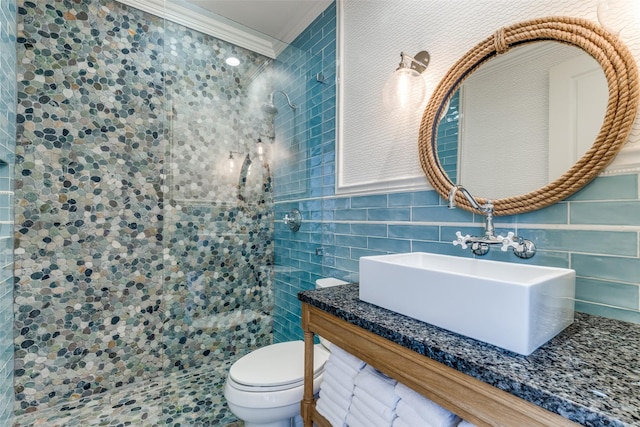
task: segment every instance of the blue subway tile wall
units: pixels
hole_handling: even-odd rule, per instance
[[[306,181],[297,186],[301,191],[296,195],[276,190],[276,219],[293,206],[300,209],[320,199],[319,209],[303,215],[303,225],[297,235],[283,226],[276,225],[275,255],[277,267],[286,271],[275,276],[277,286],[274,341],[281,341],[302,338],[297,297],[299,291],[313,288],[315,279],[326,275],[357,282],[359,257],[399,252],[422,251],[472,258],[471,252],[452,245],[456,233],[483,234],[483,218],[460,209],[448,210],[445,201],[434,190],[357,195],[336,195],[334,190],[335,152],[335,88],[333,79],[319,89],[324,101],[320,109],[316,103],[307,112],[308,123],[320,116],[324,132],[307,139],[307,170],[298,170],[301,177],[325,176],[325,181]],[[530,260],[521,260],[508,251],[492,250],[485,259],[576,269],[576,310],[584,312],[640,323],[640,201],[637,172],[625,175],[598,177],[583,189],[564,201],[532,213],[496,218],[497,233],[512,231],[535,241],[539,252]],[[335,40],[318,35],[335,25],[335,7],[331,6],[301,37],[306,43],[315,38],[314,50],[325,53],[320,61],[323,65],[322,72],[328,76],[334,66]],[[311,241],[310,234],[322,234]]]
[[[312,289],[316,280],[323,275],[323,256],[315,250],[327,245],[325,252],[332,251],[334,230],[323,227],[325,212],[338,219],[343,211],[350,217],[366,219],[348,208],[342,201],[324,200],[325,196],[333,194],[335,183],[336,62],[336,5],[332,4],[278,57],[277,66],[282,75],[289,76],[282,81],[282,89],[291,94],[298,107],[294,114],[276,116],[275,125],[276,135],[275,140],[276,152],[280,154],[274,170],[275,225],[275,277],[274,342],[301,337],[300,316],[300,306],[296,294],[301,290]],[[294,207],[301,211],[303,222],[299,231],[294,232],[279,220]],[[364,208],[360,214],[367,215]]]
[[[16,0],[0,0],[0,165],[0,425],[12,425],[14,397],[13,378],[14,364],[13,349],[13,227],[13,179],[16,130],[16,26]]]
[[[456,185],[457,181],[458,147],[459,131],[459,116],[460,92],[458,89],[450,99],[447,111],[441,120],[438,129],[437,143],[438,147],[438,159],[443,169],[452,182]]]

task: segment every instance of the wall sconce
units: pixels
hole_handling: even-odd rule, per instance
[[[426,91],[426,86],[421,73],[425,71],[429,63],[430,59],[429,53],[425,51],[421,51],[412,57],[401,51],[401,60],[398,67],[395,71],[387,80],[383,88],[383,104],[387,110],[391,111],[396,110],[415,110],[421,105],[425,97]]]
[[[260,160],[264,162],[264,145],[262,140],[259,138],[257,139],[256,147],[257,153]]]
[[[238,180],[239,174],[243,173],[248,176],[251,172],[251,167],[252,163],[250,155],[235,151],[229,151],[229,156],[224,163],[222,172],[226,179],[233,183],[234,183]],[[258,138],[256,142],[256,152],[259,159],[262,163],[266,165],[265,156],[266,151],[262,139]],[[238,155],[241,161],[237,161],[234,155]]]
[[[224,173],[228,176],[234,176],[236,172],[236,168],[237,168],[236,162],[233,156],[235,152],[235,154],[243,154],[239,152],[229,151],[229,156],[227,160],[224,165]]]

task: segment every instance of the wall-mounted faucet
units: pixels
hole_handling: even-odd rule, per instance
[[[459,245],[465,250],[470,244],[472,252],[476,255],[482,256],[489,252],[490,246],[497,244],[502,245],[501,250],[506,251],[511,247],[515,255],[521,258],[527,259],[533,257],[536,251],[534,243],[528,240],[515,236],[513,232],[509,232],[506,237],[501,235],[495,236],[494,231],[493,219],[494,207],[490,199],[482,206],[462,185],[455,185],[450,190],[448,199],[449,203],[449,209],[456,208],[455,197],[458,191],[468,200],[472,207],[481,212],[486,217],[485,228],[485,235],[481,237],[467,235],[462,236],[460,231],[456,232],[457,239],[452,242],[455,245]]]

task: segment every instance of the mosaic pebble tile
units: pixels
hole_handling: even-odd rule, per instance
[[[224,363],[215,368],[207,367],[194,368],[187,373],[175,372],[163,379],[150,380],[128,386],[120,390],[103,394],[97,397],[82,400],[72,404],[67,403],[33,414],[26,414],[16,417],[13,427],[23,427],[126,426],[170,426],[174,427],[207,426],[241,427],[242,425],[228,409],[220,391],[223,386],[230,363]]]
[[[96,422],[100,425],[121,425],[106,415],[120,411],[137,420],[199,419],[203,408],[219,403],[220,385],[200,403],[176,400],[159,412],[153,402],[129,403],[130,390],[149,383],[164,387],[172,374],[183,373],[193,380],[190,391],[211,381],[197,370],[204,366],[218,366],[272,340],[273,284],[273,203],[270,168],[258,154],[256,140],[273,132],[273,117],[266,117],[258,107],[270,89],[270,59],[110,0],[83,0],[50,2],[19,0],[18,5],[18,83],[15,233],[15,415],[51,421],[45,413],[64,406],[70,423]],[[237,152],[238,174],[230,182],[221,168],[231,151]],[[242,59],[242,65],[234,69],[223,64],[230,52]],[[94,413],[107,402],[112,405],[103,418]]]

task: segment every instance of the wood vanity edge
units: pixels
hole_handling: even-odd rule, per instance
[[[302,326],[305,338],[305,380],[304,397],[301,403],[301,412],[305,427],[312,427],[314,422],[321,427],[330,427],[329,423],[316,412],[313,392],[313,348],[314,334],[321,335],[333,343],[384,373],[477,426],[546,426],[550,427],[575,426],[579,425],[563,417],[437,362],[330,314],[303,301],[302,306]]]

